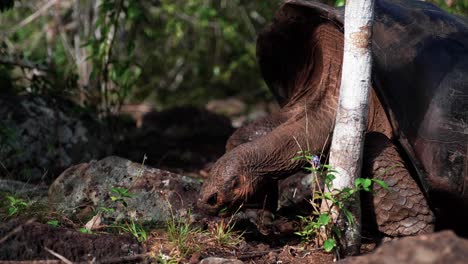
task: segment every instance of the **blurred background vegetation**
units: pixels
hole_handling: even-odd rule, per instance
[[[249,104],[257,100],[272,100],[271,96],[261,78],[255,59],[255,41],[257,33],[268,24],[281,1],[275,0],[82,0],[45,0],[27,1],[0,0],[0,57],[0,93],[35,93],[66,96],[81,104],[103,112],[117,112],[122,104],[145,102],[160,110],[170,106],[189,104],[204,105],[207,101],[218,98],[236,97]],[[466,16],[468,12],[468,0],[430,0],[450,12]],[[332,5],[344,5],[344,0],[323,1]]]

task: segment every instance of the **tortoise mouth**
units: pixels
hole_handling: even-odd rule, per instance
[[[225,196],[221,193],[217,191],[212,193],[205,196],[200,197],[198,201],[197,202],[197,207],[203,211],[204,212],[210,215],[218,215],[226,211],[228,211],[233,207],[231,201],[227,200]]]
[[[199,199],[197,202],[197,207],[207,214],[224,216],[229,215],[235,212],[242,211],[246,209],[260,209],[266,206],[265,204],[255,199],[246,199],[248,200],[237,199],[232,201],[230,200],[226,200],[224,196],[218,192],[215,192]]]

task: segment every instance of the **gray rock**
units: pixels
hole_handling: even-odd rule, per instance
[[[200,261],[200,264],[242,264],[243,262],[239,260],[235,259],[228,259],[216,257],[209,257]]]
[[[312,191],[316,185],[316,177],[315,173],[298,172],[280,181],[279,182],[279,191],[278,210],[284,214],[293,213],[297,215],[307,215],[311,213],[312,208],[309,201],[311,200],[313,191]]]
[[[194,179],[154,168],[149,168],[122,158],[111,156],[98,161],[93,161],[71,167],[62,173],[49,188],[49,202],[53,208],[67,215],[81,215],[87,212],[92,212],[101,209],[104,219],[120,220],[130,218],[145,221],[165,222],[173,217],[180,217],[187,213],[187,209],[193,207],[196,201],[201,183]],[[112,200],[112,197],[120,197],[112,188],[119,188],[128,189],[131,197],[123,199],[126,205],[121,201]],[[111,208],[116,211],[102,210]]]
[[[373,252],[369,254],[361,256],[347,258],[338,262],[345,264],[391,264],[395,263],[418,264],[442,264],[446,263],[457,264],[467,263],[468,257],[468,240],[458,237],[451,231],[445,231],[426,235],[421,235],[414,237],[408,237],[392,241],[385,243]]]
[[[0,96],[0,159],[4,167],[0,172],[7,178],[24,181],[35,182],[52,180],[65,169],[74,164],[104,156],[108,153],[110,144],[106,143],[105,137],[102,132],[102,126],[93,117],[81,111],[79,107],[70,102],[63,99],[45,98],[36,95],[32,96]]]

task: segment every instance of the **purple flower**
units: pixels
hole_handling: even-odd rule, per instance
[[[319,156],[315,155],[314,154],[312,161],[312,163],[313,167],[318,169],[319,167],[320,169],[320,160]]]

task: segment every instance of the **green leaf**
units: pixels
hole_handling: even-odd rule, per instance
[[[384,181],[376,179],[372,179],[372,181],[373,181],[385,189],[385,190],[390,191],[389,186]]]
[[[323,167],[327,169],[327,172],[332,173],[338,173],[338,171],[336,170],[334,170],[332,166],[328,164],[324,164]]]
[[[328,214],[321,214],[317,220],[317,223],[321,226],[327,226],[330,222],[330,218]]]
[[[290,160],[293,161],[301,160],[304,158],[301,156],[297,156],[295,157],[294,157]]]
[[[362,188],[363,189],[366,191],[370,191],[370,188],[369,188],[372,184],[372,183],[371,179],[365,178],[357,178],[355,181],[355,187],[358,189]]]
[[[329,192],[325,192],[323,195],[323,199],[324,198],[327,200],[332,201],[336,200],[331,196],[333,195]]]
[[[306,220],[307,218],[307,217],[299,215],[296,216],[300,219],[300,221]]]
[[[59,225],[59,221],[57,220],[51,220],[47,222],[48,225],[54,227],[58,227]]]
[[[332,231],[335,235],[336,237],[340,238],[342,235],[341,230],[336,226],[332,226]]]
[[[334,201],[334,205],[340,209],[342,209],[344,206],[343,202],[339,200],[335,200],[337,201]]]
[[[136,20],[142,16],[142,12],[139,7],[140,6],[135,5],[133,1],[130,1],[129,7],[127,12],[129,19],[134,20]]]
[[[219,212],[219,214],[222,214],[227,212],[228,211],[228,207],[223,207]]]
[[[15,215],[18,211],[19,210],[15,207],[9,207],[8,210],[8,215],[11,216]]]
[[[116,210],[114,208],[104,207],[100,207],[100,210],[103,212],[113,212]]]
[[[341,191],[342,194],[346,194],[351,195],[355,192],[355,189],[348,187],[344,187]]]
[[[115,187],[111,189],[112,192],[118,194],[120,197],[117,198],[132,198],[136,195],[131,194],[128,189],[125,188]]]
[[[324,242],[323,247],[326,252],[330,252],[335,248],[336,244],[335,239],[328,239]]]
[[[338,7],[344,6],[346,1],[344,0],[336,0],[335,2],[335,6]]]
[[[92,234],[92,231],[87,229],[84,227],[81,228],[80,227],[78,231],[85,234]]]
[[[344,208],[343,207],[343,211],[347,219],[348,223],[352,225],[354,222],[354,217],[350,211],[348,209]]]
[[[334,174],[328,173],[325,177],[325,181],[328,182],[332,182],[335,178],[336,180],[336,176]]]
[[[334,174],[328,173],[325,177],[324,181],[326,186],[330,189],[332,189],[333,184],[333,180],[337,177]]]
[[[356,188],[359,188],[361,186],[363,178],[359,178],[355,179],[355,180],[354,184]]]
[[[6,196],[7,200],[9,200],[9,201],[12,205],[16,200],[16,198],[12,196],[8,196],[10,195]]]

